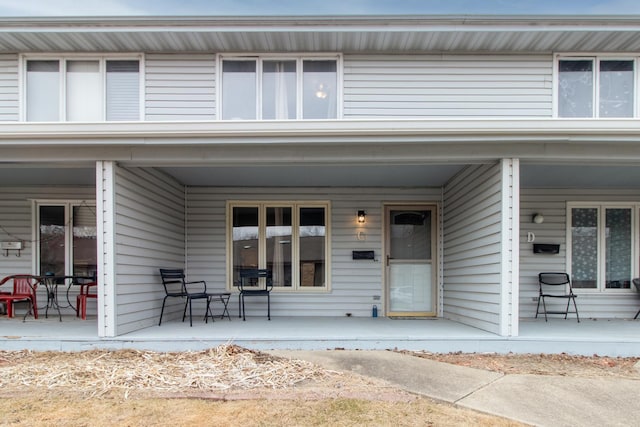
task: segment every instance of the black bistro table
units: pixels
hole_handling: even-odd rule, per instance
[[[78,308],[71,303],[69,296],[70,291],[73,286],[79,286],[90,281],[95,281],[95,277],[78,275],[50,275],[47,274],[39,276],[34,276],[46,287],[47,301],[45,308],[45,318],[48,318],[48,309],[54,309],[57,311],[60,321],[62,321],[61,308],[65,308],[72,307],[77,312]],[[61,305],[58,294],[60,285],[66,288],[66,295],[67,305]]]
[[[212,306],[214,302],[218,302],[222,304],[222,311],[219,319],[224,319],[226,316],[230,321],[231,319],[228,309],[228,305],[231,293],[227,292],[207,292],[207,311],[205,314],[205,321],[208,321],[208,318],[214,319],[213,309]]]

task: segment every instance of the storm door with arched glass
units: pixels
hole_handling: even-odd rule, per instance
[[[436,206],[430,205],[417,205],[413,206],[387,206],[385,210],[386,260],[386,274],[387,316],[435,316],[437,311],[436,307],[436,272],[437,268],[436,243]]]

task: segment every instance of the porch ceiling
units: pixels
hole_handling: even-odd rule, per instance
[[[354,165],[334,166],[307,165],[303,166],[233,166],[211,167],[162,167],[164,171],[186,185],[193,186],[219,186],[232,187],[236,186],[315,187],[410,187],[421,186],[438,187],[443,185],[454,175],[465,166],[457,164],[437,165],[392,165],[358,166]]]
[[[422,165],[326,166],[316,165],[294,166],[268,166],[166,167],[160,168],[184,184],[191,186],[222,186],[229,187],[252,186],[331,187],[417,187],[421,186],[436,187],[444,186],[454,175],[464,168],[464,164],[426,164]],[[523,163],[521,167],[520,183],[522,188],[640,188],[640,165],[551,164],[531,164]]]
[[[96,174],[94,165],[89,166],[54,166],[56,167],[30,164],[16,165],[18,164],[4,165],[0,164],[0,186],[25,186],[46,185],[95,186],[95,180]]]
[[[324,166],[320,165],[290,166],[171,166],[158,168],[187,186],[214,186],[237,187],[243,186],[272,187],[389,187],[442,186],[466,165],[460,164],[440,164],[406,165],[358,165]],[[522,188],[640,188],[640,165],[549,164],[534,164],[522,163],[520,181]],[[95,186],[95,168],[91,165],[0,164],[0,186],[65,185]]]
[[[170,166],[159,168],[188,186],[289,186],[312,187],[316,186],[357,187],[443,187],[450,179],[468,165],[460,162],[454,164],[442,163],[426,164],[324,165],[308,165],[230,166]],[[640,163],[631,161],[626,163],[582,162],[565,163],[555,162],[540,163],[523,161],[520,168],[520,184],[522,188],[608,188],[617,189],[640,188]]]
[[[534,164],[522,164],[521,169],[520,183],[522,188],[581,188],[585,189],[594,188],[616,188],[621,189],[640,188],[640,165],[606,165],[574,164],[554,164],[550,165]]]

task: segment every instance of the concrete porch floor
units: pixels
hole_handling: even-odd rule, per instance
[[[201,319],[195,319],[191,328],[188,322],[170,321],[113,338],[98,338],[95,317],[83,321],[71,316],[64,316],[61,323],[57,317],[35,319],[29,318],[24,323],[20,317],[10,319],[0,316],[0,348],[7,350],[21,349],[75,351],[98,348],[115,349],[128,348],[161,351],[178,351],[199,350],[230,343],[257,350],[277,349],[322,350],[337,348],[371,350],[395,349],[420,350],[435,352],[561,353],[609,356],[640,356],[640,320],[614,319],[582,319],[581,324],[572,319],[550,319],[548,323],[541,319],[521,319],[519,337],[503,337],[455,322],[443,319],[394,320],[387,318],[272,317],[271,322],[262,317],[251,317],[244,321],[235,317],[205,324]]]

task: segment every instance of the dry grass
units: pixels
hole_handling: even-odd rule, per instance
[[[72,395],[49,395],[4,399],[0,403],[0,411],[3,415],[0,426],[48,426],[52,425],[110,427],[115,425],[134,426],[140,425],[155,426],[336,426],[369,426],[373,425],[404,426],[491,426],[502,427],[523,425],[515,422],[421,399],[410,402],[384,402],[350,399],[326,399],[318,401],[287,400],[217,401],[202,399],[167,399],[149,398],[121,399],[107,394],[98,399],[76,401]]]
[[[558,354],[517,354],[471,353],[446,353],[412,352],[405,351],[404,353],[437,361],[469,367],[510,374],[555,375],[577,377],[615,377],[631,379],[640,379],[640,370],[635,368],[640,359],[636,357],[618,357],[569,355],[564,353]]]
[[[231,426],[361,426],[368,425],[421,426],[519,426],[516,422],[424,399],[392,387],[385,383],[351,374],[325,370],[307,362],[278,358],[230,345],[199,352],[161,353],[125,350],[116,351],[56,352],[0,352],[0,426],[111,426],[115,425],[184,426],[200,425]]]

